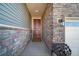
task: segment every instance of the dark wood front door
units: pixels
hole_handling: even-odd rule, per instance
[[[41,40],[41,20],[39,19],[34,19],[33,22],[33,41],[38,42],[42,41]]]

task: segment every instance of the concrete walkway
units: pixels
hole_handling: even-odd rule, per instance
[[[30,42],[25,49],[22,54],[22,56],[49,56],[50,54],[48,51],[48,50],[44,42]]]

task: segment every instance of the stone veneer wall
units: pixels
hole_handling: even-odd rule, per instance
[[[51,4],[48,4],[46,11],[43,18],[43,38],[46,43],[48,47],[51,47],[52,43],[65,43],[65,27],[64,20],[65,22],[65,17],[79,17],[79,4],[72,3],[74,4],[70,3],[55,3]],[[64,21],[61,23],[59,23],[58,20],[61,19]]]
[[[42,26],[43,30],[42,32],[43,32],[42,36],[43,34],[43,39],[45,42],[48,48],[51,48],[53,36],[53,4],[48,4],[43,18],[43,22],[42,20],[43,24],[42,22],[43,28]]]
[[[29,30],[24,30],[18,29],[14,30],[16,29],[13,30],[5,29],[1,30],[0,31],[0,55],[3,56],[9,56],[20,55],[23,51],[27,44],[28,40],[30,40],[29,37],[30,39],[30,34]]]
[[[61,24],[63,25],[61,27],[60,24],[58,22],[59,19],[64,19],[62,20],[65,21],[65,17],[79,17],[79,4],[73,3],[74,4],[70,3],[54,3],[53,6],[53,25],[56,25],[54,26],[56,27],[53,26],[53,42],[56,43],[64,43],[65,41],[65,24]],[[55,30],[55,31],[54,32],[54,30]],[[57,31],[56,32],[56,30],[57,30]],[[64,23],[64,22],[63,22],[63,23]],[[55,23],[55,24],[54,24],[54,23]]]
[[[8,3],[4,4],[6,3],[0,3],[0,53],[1,56],[7,56],[20,55],[21,54],[23,50],[26,46],[29,40],[30,40],[31,34],[30,29],[31,31],[31,19],[30,15],[26,6],[26,4],[20,3],[16,4],[18,3],[13,3],[15,4],[11,3],[10,4]],[[13,27],[20,27],[16,29],[14,28],[12,28]],[[10,26],[12,27],[10,28],[9,26],[9,29],[6,25]],[[1,26],[2,24],[6,26],[4,27]],[[23,28],[25,29],[22,29]]]

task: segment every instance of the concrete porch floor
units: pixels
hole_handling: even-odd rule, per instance
[[[33,42],[31,41],[27,46],[21,55],[22,56],[50,56],[50,54],[47,47],[46,46],[44,42]]]

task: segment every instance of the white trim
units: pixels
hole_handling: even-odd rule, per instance
[[[28,28],[24,28],[15,26],[11,26],[2,24],[0,24],[0,29],[5,29],[3,28],[8,29],[19,29],[26,30],[30,30]]]
[[[79,17],[65,17],[65,22],[79,22]]]

